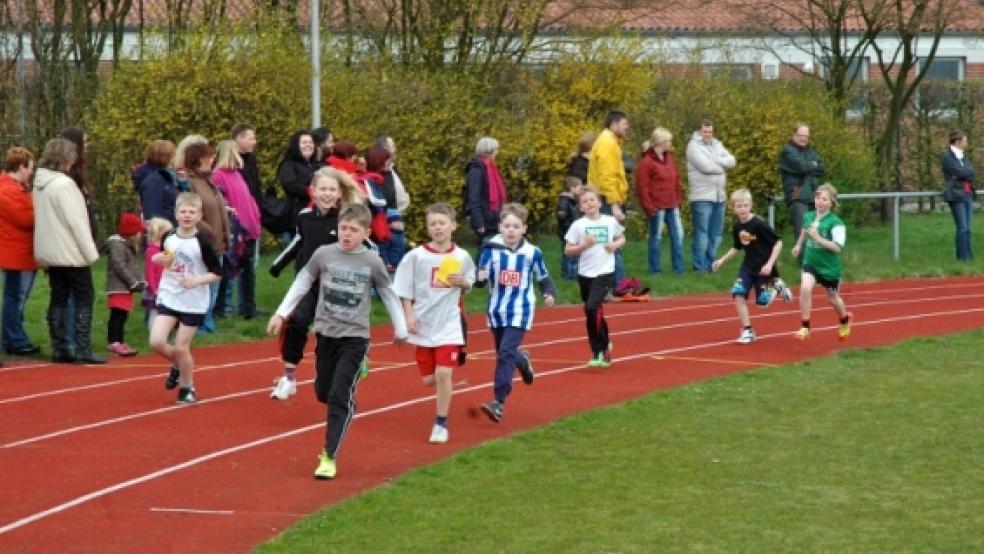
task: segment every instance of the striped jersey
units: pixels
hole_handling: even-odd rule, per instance
[[[487,313],[487,323],[490,328],[513,327],[529,330],[532,324],[536,301],[535,281],[542,283],[545,294],[555,294],[540,248],[524,240],[513,250],[506,247],[500,234],[486,242],[479,259],[478,269],[486,276],[489,287],[489,299]]]

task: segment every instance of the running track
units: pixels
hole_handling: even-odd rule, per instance
[[[984,326],[984,277],[847,284],[844,297],[857,319],[849,342],[836,342],[834,315],[819,294],[815,299],[813,339],[803,344],[790,337],[799,324],[796,305],[777,302],[767,310],[751,309],[759,342],[746,346],[734,344],[738,329],[732,302],[724,294],[666,298],[643,304],[611,304],[605,307],[613,333],[615,364],[608,370],[589,369],[580,307],[542,308],[526,341],[539,375],[531,388],[517,381],[501,425],[478,416],[476,406],[491,397],[491,339],[483,323],[473,318],[468,365],[456,371],[455,397],[450,418],[451,442],[446,445],[427,444],[433,413],[432,391],[421,386],[410,348],[399,350],[387,342],[392,331],[379,328],[371,354],[373,371],[359,389],[359,414],[339,455],[339,477],[331,482],[311,478],[323,437],[324,408],[312,398],[310,357],[299,368],[299,395],[286,403],[268,399],[271,382],[281,371],[273,341],[196,349],[196,384],[202,398],[197,406],[175,407],[173,391],[163,390],[163,363],[153,356],[118,360],[99,368],[21,362],[0,368],[0,552],[242,552],[284,530],[305,515],[467,447],[581,411],[626,400],[659,389],[749,369],[828,355],[839,349],[883,345],[914,336],[950,333]]]

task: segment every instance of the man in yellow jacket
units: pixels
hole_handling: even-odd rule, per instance
[[[624,140],[629,129],[629,121],[625,112],[618,110],[611,110],[606,116],[604,123],[605,127],[594,142],[589,158],[588,171],[588,184],[598,190],[603,200],[601,212],[615,217],[620,223],[626,219],[623,208],[628,196],[628,185],[623,162],[621,144]],[[618,284],[625,274],[620,250],[615,252],[614,284]]]

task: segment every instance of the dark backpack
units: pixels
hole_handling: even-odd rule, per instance
[[[278,198],[273,188],[267,188],[260,207],[262,227],[273,234],[280,234],[291,231],[293,204],[289,198]]]

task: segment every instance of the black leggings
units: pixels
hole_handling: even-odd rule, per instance
[[[609,340],[609,335],[607,323],[604,318],[603,307],[604,300],[613,285],[613,273],[592,277],[578,276],[581,299],[584,303],[584,308],[588,337],[593,356],[604,353],[608,350]]]
[[[108,327],[107,340],[108,344],[119,343],[124,343],[124,332],[129,312],[125,310],[117,308],[111,308],[108,323]]]

